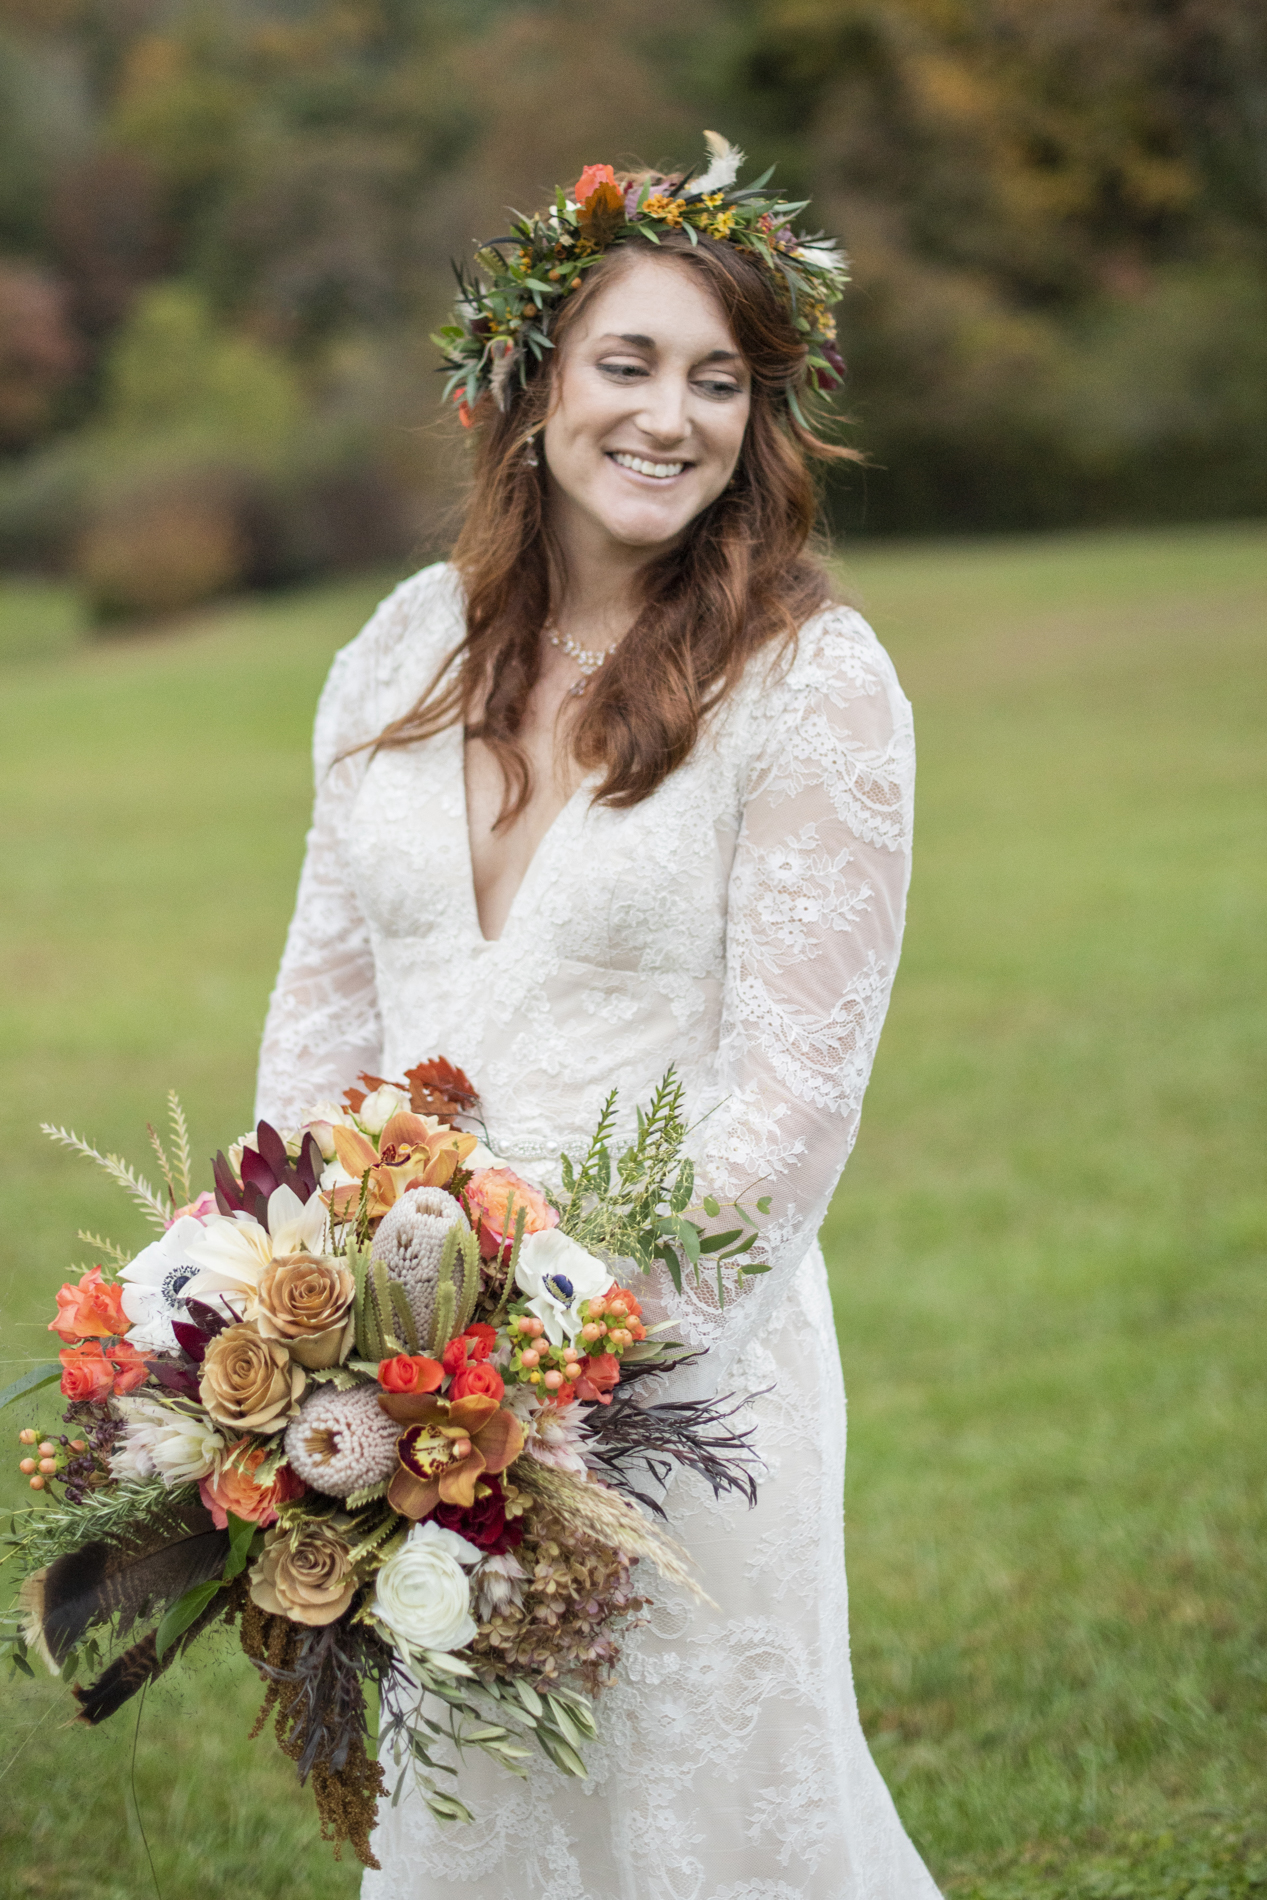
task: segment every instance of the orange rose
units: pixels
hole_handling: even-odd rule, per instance
[[[108,1398],[113,1390],[114,1378],[113,1368],[105,1358],[99,1340],[79,1348],[62,1350],[58,1356],[63,1368],[60,1391],[72,1402],[97,1402]]]
[[[583,1360],[583,1371],[581,1377],[572,1383],[572,1389],[578,1397],[589,1402],[598,1402],[608,1406],[611,1402],[610,1394],[613,1387],[620,1382],[620,1371],[618,1358],[614,1353],[606,1351]]]
[[[448,1396],[453,1401],[474,1396],[489,1397],[500,1401],[505,1391],[504,1382],[496,1370],[490,1365],[476,1362],[458,1371],[453,1379]]]
[[[497,1168],[480,1170],[473,1174],[465,1190],[473,1226],[478,1230],[482,1256],[489,1259],[504,1255],[512,1240],[519,1211],[525,1211],[525,1234],[544,1231],[557,1225],[559,1217],[540,1190],[510,1170]]]
[[[126,1395],[144,1383],[149,1373],[149,1361],[125,1341],[117,1342],[107,1353],[99,1340],[93,1340],[81,1346],[62,1350],[58,1356],[63,1368],[61,1392],[73,1402],[99,1402],[113,1395]]]
[[[251,1476],[266,1456],[264,1448],[257,1447],[231,1464],[225,1463],[219,1472],[199,1481],[200,1494],[218,1529],[226,1529],[228,1511],[240,1518],[267,1527],[276,1521],[280,1504],[303,1495],[306,1486],[290,1466],[283,1464],[268,1485],[258,1485]],[[248,1441],[240,1440],[235,1450]]]
[[[149,1375],[149,1362],[135,1347],[121,1340],[105,1353],[114,1368],[114,1395],[119,1396],[126,1395],[145,1382]]]
[[[378,1367],[378,1381],[385,1390],[397,1393],[427,1393],[435,1391],[441,1384],[445,1370],[440,1363],[424,1355],[401,1355],[382,1360]]]
[[[47,1327],[68,1343],[85,1338],[115,1337],[126,1333],[131,1323],[122,1310],[122,1288],[116,1284],[103,1283],[101,1266],[96,1266],[82,1276],[78,1286],[64,1284],[57,1293],[58,1315]]]

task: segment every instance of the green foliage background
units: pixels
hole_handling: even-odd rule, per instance
[[[435,354],[426,339],[452,295],[449,263],[591,160],[693,161],[704,125],[718,126],[778,175],[854,253],[857,279],[841,310],[855,436],[873,467],[838,483],[831,506],[854,531],[967,530],[1260,514],[1267,505],[1267,19],[1257,0],[710,0],[666,17],[617,0],[121,0],[0,0],[0,562],[74,567],[101,613],[164,609],[219,589],[405,556],[438,542],[464,464],[451,423],[436,420]]]
[[[1254,528],[860,551],[845,574],[892,650],[915,709],[921,754],[916,865],[906,950],[862,1126],[826,1235],[851,1412],[847,1520],[855,1668],[865,1727],[903,1815],[947,1892],[980,1900],[1238,1900],[1267,1891],[1267,1730],[1264,1319],[1262,868],[1265,533]],[[135,1235],[133,1216],[109,1182],[37,1134],[51,1118],[143,1159],[145,1122],[179,1086],[204,1155],[247,1123],[258,1029],[290,908],[308,807],[310,714],[328,661],[386,586],[388,575],[210,612],[173,635],[88,644],[74,593],[48,583],[0,589],[0,824],[7,894],[0,948],[0,1323],[12,1357],[45,1358],[47,1316],[82,1227]],[[229,1649],[205,1669],[167,1678],[144,1712],[136,1787],[164,1893],[199,1900],[298,1892],[333,1900],[357,1885],[314,1839],[311,1807],[269,1739],[245,1740],[258,1690]],[[138,1900],[152,1890],[129,1792],[131,1716],[96,1734],[66,1727],[66,1691],[43,1679],[2,1689],[0,1890],[50,1900]],[[15,1411],[4,1497],[19,1501]]]

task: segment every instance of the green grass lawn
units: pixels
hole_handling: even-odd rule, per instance
[[[942,1883],[957,1896],[1205,1900],[1267,1892],[1267,1531],[1264,1379],[1262,697],[1267,599],[1267,531],[1250,528],[866,550],[847,563],[847,581],[887,641],[915,707],[921,754],[917,861],[905,958],[854,1157],[827,1234],[852,1415],[847,1506],[855,1666],[866,1728],[904,1817]],[[167,632],[87,645],[72,603],[50,589],[0,589],[0,761],[6,897],[0,955],[3,1337],[11,1361],[48,1356],[42,1324],[82,1227],[138,1238],[122,1197],[34,1132],[39,1119],[65,1121],[142,1160],[143,1124],[177,1083],[205,1152],[247,1123],[257,1034],[291,902],[308,806],[307,731],[324,668],[380,590],[367,583],[222,608]],[[211,1666],[158,1686],[136,1742],[136,1794],[166,1900],[350,1896],[357,1878],[314,1839],[310,1807],[270,1740],[245,1741],[257,1686],[228,1647]],[[124,1714],[113,1733],[68,1729],[65,1690],[22,1680],[4,1691],[0,1892],[63,1900],[131,1900],[154,1891],[128,1787],[135,1723]]]

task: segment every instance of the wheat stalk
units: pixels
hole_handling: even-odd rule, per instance
[[[192,1158],[187,1122],[183,1108],[174,1088],[168,1091],[168,1101],[173,1143],[176,1159],[176,1170],[182,1190],[183,1204],[188,1205],[193,1199],[191,1180]]]
[[[167,1210],[153,1187],[119,1156],[102,1154],[88,1142],[73,1132],[51,1124],[40,1123],[41,1130],[51,1139],[76,1151],[95,1162],[114,1178],[141,1208],[152,1222],[164,1230],[167,1225]]]
[[[687,1553],[673,1541],[654,1529],[633,1507],[598,1482],[584,1482],[563,1471],[540,1464],[528,1454],[516,1461],[513,1467],[514,1483],[523,1485],[575,1529],[632,1556],[648,1558],[666,1579],[683,1587],[698,1600],[718,1607],[691,1575],[687,1565]]]
[[[76,1238],[109,1257],[117,1267],[128,1266],[134,1256],[107,1238],[85,1230],[78,1230]]]

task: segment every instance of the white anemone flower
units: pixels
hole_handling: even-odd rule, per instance
[[[609,1266],[555,1228],[526,1235],[521,1245],[516,1266],[516,1283],[528,1297],[527,1310],[542,1320],[551,1345],[560,1346],[575,1339],[583,1323],[579,1310],[581,1303],[605,1293],[613,1277]]]
[[[212,1293],[251,1297],[257,1290],[263,1273],[276,1257],[322,1253],[328,1216],[320,1196],[314,1193],[305,1204],[287,1185],[276,1188],[267,1200],[268,1226],[264,1227],[251,1216],[240,1211],[208,1221],[188,1249],[199,1271],[185,1289],[186,1297],[203,1298]]]
[[[185,1300],[192,1284],[199,1276],[199,1262],[192,1249],[206,1231],[203,1222],[191,1216],[182,1216],[120,1271],[123,1311],[131,1323],[127,1341],[139,1349],[157,1352],[175,1352],[178,1348],[171,1321],[186,1319]]]

